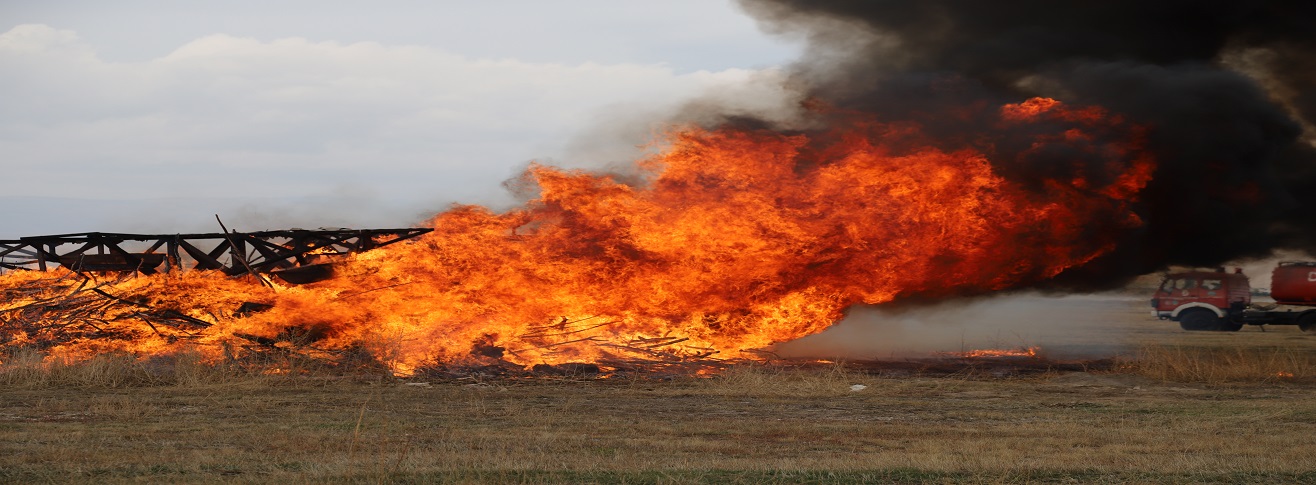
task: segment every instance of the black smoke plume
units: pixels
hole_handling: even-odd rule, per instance
[[[1316,120],[1316,1],[1177,1],[1119,0],[1064,2],[1036,0],[741,0],[742,6],[770,32],[808,39],[807,55],[792,68],[791,78],[809,98],[890,120],[915,120],[947,137],[968,139],[983,126],[975,119],[942,115],[951,107],[987,103],[1015,103],[1033,96],[1048,96],[1072,105],[1100,105],[1148,128],[1147,146],[1156,154],[1158,167],[1137,208],[1145,223],[1108,256],[1064,274],[1055,282],[1064,287],[1088,289],[1109,286],[1173,265],[1210,266],[1241,258],[1263,257],[1278,249],[1316,250],[1316,153],[1312,122]],[[1020,182],[1082,169],[1083,158],[1022,156],[1021,148],[1005,143],[986,148],[1001,175]]]

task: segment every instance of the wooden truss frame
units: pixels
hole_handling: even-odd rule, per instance
[[[190,268],[220,270],[231,276],[253,273],[267,273],[315,264],[322,259],[373,249],[406,240],[433,231],[427,227],[401,229],[328,229],[312,230],[296,229],[268,231],[154,235],[95,232],[26,237],[15,240],[0,240],[0,269],[45,271],[56,265],[80,272],[135,271],[146,274]],[[144,251],[131,251],[124,247],[130,243],[147,246]]]

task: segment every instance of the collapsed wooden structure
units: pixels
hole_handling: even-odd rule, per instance
[[[0,353],[11,348],[47,349],[77,347],[92,351],[135,349],[144,342],[200,342],[213,333],[214,327],[269,310],[274,305],[258,301],[202,302],[195,307],[159,298],[167,279],[139,279],[137,275],[194,269],[215,270],[231,276],[271,274],[291,283],[307,283],[333,276],[331,267],[336,257],[397,243],[433,231],[425,228],[292,230],[190,234],[138,234],[93,232],[30,237],[0,241],[0,270],[47,271],[61,266],[71,271],[46,278],[15,280],[15,284],[0,287]],[[616,322],[592,317],[529,327],[518,343],[538,350],[576,343],[596,344],[615,356],[597,364],[540,365],[528,370],[501,358],[517,350],[475,343],[469,357],[439,363],[425,371],[436,376],[480,374],[507,376],[597,376],[603,372],[669,372],[688,375],[717,362],[714,349],[677,348],[686,338],[662,337],[616,342],[596,337],[578,337],[579,333]],[[294,356],[306,363],[345,369],[380,364],[358,347],[331,348],[320,345],[315,331],[291,323],[273,336],[229,331],[219,342],[228,358],[260,363]]]
[[[135,234],[94,232],[28,237],[12,240],[0,240],[0,269],[44,271],[56,265],[78,272],[139,272],[145,274],[189,268],[219,270],[231,276],[255,273],[280,274],[291,280],[321,277],[315,266],[321,259],[369,250],[419,236],[433,230],[428,228],[382,229],[295,229],[267,231],[182,234]]]
[[[274,333],[256,334],[233,330],[241,320],[274,308],[273,303],[208,298],[180,305],[177,299],[165,296],[171,284],[168,278],[143,278],[134,272],[52,272],[39,278],[21,278],[0,287],[0,361],[11,350],[28,349],[45,352],[58,348],[82,358],[100,352],[126,352],[149,357],[159,346],[180,343],[208,348],[224,364],[258,371],[339,373],[389,372],[388,367],[360,343],[325,345],[323,328],[291,321]],[[440,379],[459,379],[481,376],[508,378],[598,378],[624,375],[653,377],[706,375],[734,362],[715,358],[716,349],[673,348],[688,339],[676,337],[635,338],[617,341],[596,337],[575,338],[575,333],[616,322],[588,318],[528,327],[526,333],[516,336],[514,343],[524,348],[545,348],[575,343],[590,343],[608,351],[597,361],[538,365],[528,368],[503,358],[518,351],[497,345],[490,334],[473,343],[469,355],[455,355],[449,360],[431,362],[411,372],[417,376]],[[338,298],[348,298],[361,293],[348,293]],[[167,352],[155,356],[168,359]]]

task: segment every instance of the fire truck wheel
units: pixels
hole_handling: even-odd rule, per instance
[[[1316,313],[1308,313],[1299,317],[1297,322],[1300,330],[1304,332],[1316,332]]]
[[[1200,331],[1219,330],[1222,323],[1221,319],[1213,312],[1209,310],[1200,308],[1186,309],[1180,314],[1179,319],[1180,325],[1183,330],[1192,331]]]

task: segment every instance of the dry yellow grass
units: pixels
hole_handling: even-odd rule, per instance
[[[111,355],[83,364],[34,365],[32,356],[6,359],[0,396],[0,482],[214,482],[657,483],[1088,482],[1271,483],[1316,480],[1309,457],[1316,442],[1316,388],[1302,381],[1237,382],[1235,377],[1194,382],[1192,375],[1216,376],[1219,370],[1152,377],[1147,369],[1238,365],[1235,356],[1192,358],[1189,348],[1141,354],[1143,358],[1165,358],[1109,373],[1069,373],[1027,378],[880,378],[836,366],[816,371],[763,366],[736,367],[715,378],[669,380],[463,380],[427,383],[402,380],[318,378],[230,374],[181,358],[157,368]]]
[[[1126,362],[1132,371],[1151,378],[1168,381],[1212,383],[1239,382],[1265,383],[1276,382],[1309,381],[1316,376],[1316,351],[1306,346],[1258,347],[1193,347],[1178,345],[1170,346],[1159,345],[1142,347],[1136,357]]]

